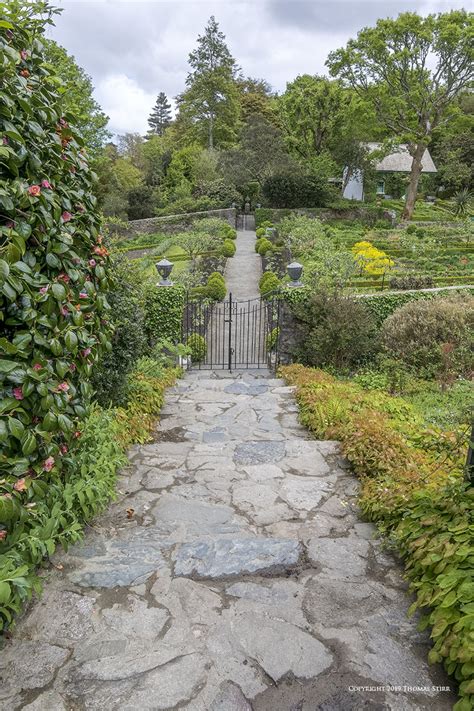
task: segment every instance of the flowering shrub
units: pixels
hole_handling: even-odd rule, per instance
[[[74,127],[74,116],[62,114],[58,78],[43,61],[41,36],[53,10],[45,3],[26,7],[21,15],[13,15],[0,26],[0,53],[2,57],[2,82],[0,124],[0,153],[2,180],[0,191],[0,471],[0,607],[7,596],[6,580],[18,579],[26,581],[24,568],[51,551],[54,530],[66,527],[70,521],[61,495],[74,465],[92,392],[89,377],[100,354],[110,347],[106,294],[109,284],[107,273],[108,252],[102,241],[99,217],[92,192],[93,174],[89,168],[81,137]],[[43,19],[36,19],[34,13],[41,10]]]
[[[462,432],[444,432],[435,428],[427,429],[411,405],[402,399],[377,391],[365,391],[353,382],[339,381],[322,371],[294,365],[280,369],[288,383],[297,386],[296,396],[300,407],[300,420],[318,438],[339,439],[343,450],[361,481],[361,507],[365,514],[389,535],[404,559],[407,575],[416,598],[408,614],[418,609],[427,611],[420,623],[422,628],[431,627],[432,649],[429,654],[429,662],[443,662],[447,670],[458,681],[461,699],[454,707],[455,711],[468,711],[474,703],[472,652],[474,575],[472,556],[474,488],[463,480],[462,472],[468,437]]]

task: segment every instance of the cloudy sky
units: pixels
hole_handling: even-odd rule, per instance
[[[301,73],[323,73],[327,52],[342,45],[362,27],[373,24],[379,16],[395,16],[402,11],[415,10],[423,14],[471,5],[472,0],[217,0],[172,1],[149,0],[60,0],[54,3],[64,9],[49,35],[68,50],[93,79],[96,99],[110,118],[110,128],[113,133],[144,132],[147,127],[147,118],[159,92],[163,91],[170,97],[176,96],[183,88],[187,70],[187,58],[210,15],[214,14],[227,38],[228,46],[246,76],[263,77],[278,91],[284,90],[286,83]]]

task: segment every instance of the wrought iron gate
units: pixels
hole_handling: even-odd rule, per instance
[[[279,319],[279,299],[275,297],[269,300],[259,298],[247,301],[234,301],[230,293],[228,300],[212,304],[205,300],[197,300],[189,299],[186,304],[183,321],[183,342],[191,347],[193,353],[191,367],[201,369],[221,369],[236,370],[275,367],[278,361]]]

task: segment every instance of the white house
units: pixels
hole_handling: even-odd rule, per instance
[[[377,186],[376,190],[377,194],[383,197],[385,194],[385,185],[384,174],[389,173],[411,173],[412,157],[409,152],[407,144],[400,144],[398,150],[388,155],[376,162],[374,168],[378,174]],[[364,200],[364,188],[363,171],[359,170],[353,172],[346,184],[343,194],[344,198],[361,201]],[[422,173],[436,173],[437,169],[427,148],[422,159]],[[380,149],[381,143],[370,142],[365,145],[372,152]],[[348,169],[346,168],[344,174],[344,183]]]

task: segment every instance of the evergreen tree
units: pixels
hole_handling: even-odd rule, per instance
[[[150,137],[156,135],[162,136],[165,130],[171,124],[171,106],[165,93],[161,91],[158,96],[154,107],[148,119],[148,123],[150,127],[146,137]]]
[[[202,36],[198,36],[197,47],[189,56],[190,71],[186,80],[186,89],[178,98],[180,124],[196,136],[207,143],[208,149],[213,149],[216,144],[227,145],[235,141],[239,120],[239,93],[236,82],[239,70],[225,42],[225,36],[219,29],[219,25],[212,15]]]

